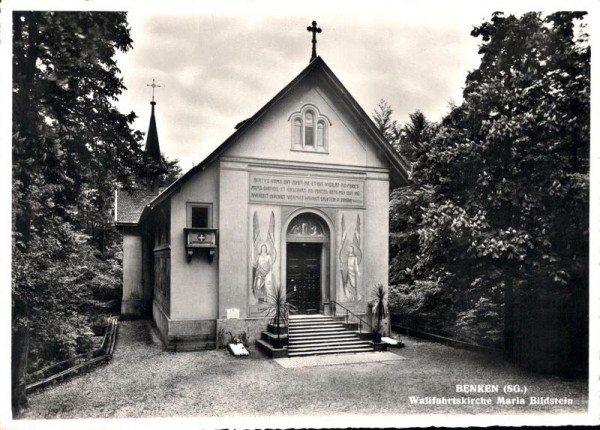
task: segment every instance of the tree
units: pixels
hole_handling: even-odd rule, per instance
[[[166,173],[160,176],[160,186],[164,187],[168,186],[176,180],[182,175],[182,171],[179,165],[179,159],[171,160],[161,154],[162,162]]]
[[[410,280],[414,282],[416,273],[409,269],[417,263],[418,241],[417,227],[421,221],[421,212],[420,208],[429,204],[431,194],[431,190],[425,186],[420,187],[413,184],[393,191],[391,197],[391,229],[393,233],[390,240],[391,246],[391,282],[396,283]],[[416,162],[419,158],[425,154],[425,147],[434,134],[437,125],[427,120],[425,116],[420,110],[417,110],[409,116],[410,121],[400,128],[399,139],[397,143],[397,151],[412,163]]]
[[[382,98],[372,114],[372,118],[376,126],[392,146],[409,161],[415,161],[417,148],[430,138],[435,128],[435,124],[431,123],[419,109],[409,115],[410,121],[403,126],[399,125],[397,121],[392,118],[393,110],[392,106]]]
[[[590,50],[586,35],[579,23],[585,13],[562,12],[544,16],[531,12],[519,18],[495,13],[490,21],[473,30],[472,35],[482,38],[480,66],[467,76],[463,103],[452,110],[432,137],[419,152],[413,167],[414,186],[428,200],[421,200],[413,217],[412,232],[418,234],[418,246],[413,265],[407,269],[442,286],[434,299],[447,298],[455,305],[445,307],[440,319],[447,322],[446,329],[464,338],[504,346],[509,356],[526,367],[541,371],[576,374],[585,372],[587,356],[587,330],[589,166]]]
[[[409,115],[410,121],[402,127],[399,139],[399,152],[411,161],[415,161],[417,149],[430,139],[434,129],[434,124],[427,120],[424,114],[420,110],[416,110],[415,112]]]
[[[115,61],[116,50],[127,51],[132,45],[125,13],[73,12],[14,12],[13,19],[13,268],[12,291],[13,323],[13,366],[12,370],[13,414],[17,414],[24,403],[24,378],[27,366],[30,334],[35,338],[54,331],[61,334],[68,321],[67,311],[54,313],[70,301],[77,276],[71,269],[78,273],[89,268],[76,265],[76,255],[89,255],[93,264],[102,263],[89,247],[98,229],[104,230],[109,223],[110,207],[116,182],[129,183],[134,174],[142,170],[141,134],[130,129],[136,114],[123,115],[112,104],[125,89]]]
[[[372,115],[373,120],[378,129],[382,133],[389,143],[396,147],[400,133],[400,129],[396,121],[392,119],[393,110],[390,104],[383,99],[381,99],[378,105],[375,109]]]

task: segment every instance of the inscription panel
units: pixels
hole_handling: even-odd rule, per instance
[[[262,203],[307,206],[313,205],[318,206],[357,207],[364,206],[364,181],[321,177],[310,177],[255,173],[250,173],[249,189],[249,202],[254,203]]]

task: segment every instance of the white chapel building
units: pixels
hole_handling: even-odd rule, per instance
[[[268,324],[265,313],[270,295],[278,287],[289,293],[297,314],[339,314],[348,309],[358,316],[367,314],[370,289],[377,283],[388,284],[389,193],[391,189],[408,183],[408,163],[392,148],[367,115],[321,57],[315,55],[313,49],[313,57],[306,68],[250,118],[238,124],[234,133],[206,158],[165,189],[152,186],[117,193],[116,222],[123,235],[123,284],[122,315],[132,317],[152,317],[167,349],[205,349],[214,344],[220,330],[245,331],[255,340]],[[153,103],[146,151],[160,154]]]

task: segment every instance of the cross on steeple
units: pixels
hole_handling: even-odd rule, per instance
[[[155,88],[160,87],[162,86],[155,84],[155,80],[154,78],[152,84],[148,84],[146,85],[152,87],[152,102],[150,103],[155,104],[154,97]]]
[[[312,26],[307,26],[307,31],[312,32],[312,53],[310,61],[312,62],[317,56],[316,51],[316,33],[320,33],[322,32],[321,28],[317,28],[317,23],[316,21],[312,21]]]

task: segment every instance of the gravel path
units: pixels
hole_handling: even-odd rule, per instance
[[[391,350],[406,359],[396,361],[295,368],[285,368],[252,349],[252,357],[239,359],[229,355],[225,350],[175,353],[163,352],[159,341],[147,321],[126,321],[120,323],[117,346],[112,361],[90,372],[29,396],[29,407],[23,417],[28,419],[51,418],[86,418],[188,416],[252,416],[315,415],[436,413],[469,414],[496,413],[582,413],[587,407],[587,382],[532,374],[504,362],[499,358],[403,336],[406,348]],[[456,392],[456,384],[499,384],[501,391],[504,384],[518,384],[528,389],[525,399],[534,396],[573,399],[573,405],[496,405],[496,397],[504,394],[462,394]],[[427,405],[411,404],[409,396],[432,397],[483,397],[493,399],[493,405]]]

